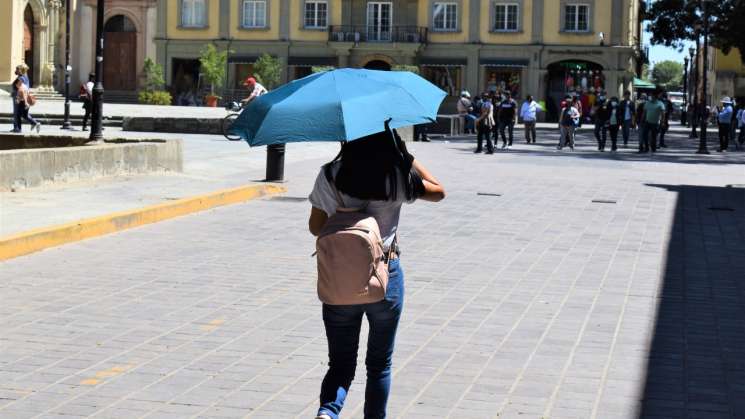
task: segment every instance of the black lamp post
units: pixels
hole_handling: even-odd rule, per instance
[[[102,122],[103,100],[104,89],[102,84],[103,66],[104,40],[104,0],[97,0],[97,20],[96,33],[95,84],[93,90],[93,117],[91,123],[91,131],[89,141],[100,141],[103,139],[102,130]]]
[[[701,0],[703,19],[703,36],[704,40],[703,47],[703,66],[702,70],[703,76],[703,80],[701,104],[701,122],[699,144],[697,154],[709,154],[707,143],[706,131],[709,114],[708,110],[706,109],[708,90],[707,92],[708,77],[707,73],[708,65],[708,40],[709,18],[706,6],[707,0]]]
[[[70,121],[70,71],[71,73],[70,61],[70,0],[66,0],[65,9],[66,24],[65,25],[66,29],[65,48],[65,95],[64,118],[62,128],[67,130],[72,129],[72,125]]]
[[[699,49],[700,23],[695,24],[695,37],[696,45],[694,53],[692,46],[688,53],[693,52],[692,56],[692,60],[695,57],[693,84],[693,113],[694,111],[693,121],[691,124],[691,133],[689,138],[693,139],[698,137],[696,130],[701,112],[700,105],[698,99],[699,73]]]
[[[683,108],[681,111],[681,123],[683,126],[687,126],[687,119],[688,97],[688,67],[689,61],[688,57],[684,57],[684,70],[683,87],[684,103]]]

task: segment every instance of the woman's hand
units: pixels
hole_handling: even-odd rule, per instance
[[[326,223],[328,219],[327,214],[322,210],[312,206],[311,213],[309,219],[309,230],[312,235],[318,236]]]
[[[416,169],[422,179],[424,187],[424,194],[419,198],[431,202],[438,202],[445,198],[446,194],[443,186],[437,180],[419,161],[415,159],[412,164],[413,168]]]

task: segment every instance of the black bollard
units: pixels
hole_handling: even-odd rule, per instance
[[[266,177],[265,181],[270,182],[284,182],[284,168],[285,144],[267,145],[266,173]]]

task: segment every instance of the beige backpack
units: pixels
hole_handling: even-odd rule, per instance
[[[330,305],[350,305],[374,303],[384,299],[388,280],[388,262],[389,256],[385,253],[378,223],[372,216],[364,213],[364,208],[360,209],[344,208],[342,199],[332,182],[330,182],[336,194],[339,206],[335,214],[330,217],[320,233],[316,242],[318,281],[317,286],[318,297],[323,302]]]

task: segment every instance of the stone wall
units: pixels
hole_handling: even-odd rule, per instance
[[[54,183],[75,181],[110,176],[129,174],[140,174],[156,172],[181,172],[183,168],[183,156],[181,140],[114,140],[103,144],[49,148],[30,148],[0,151],[0,191],[6,191],[41,186]]]

